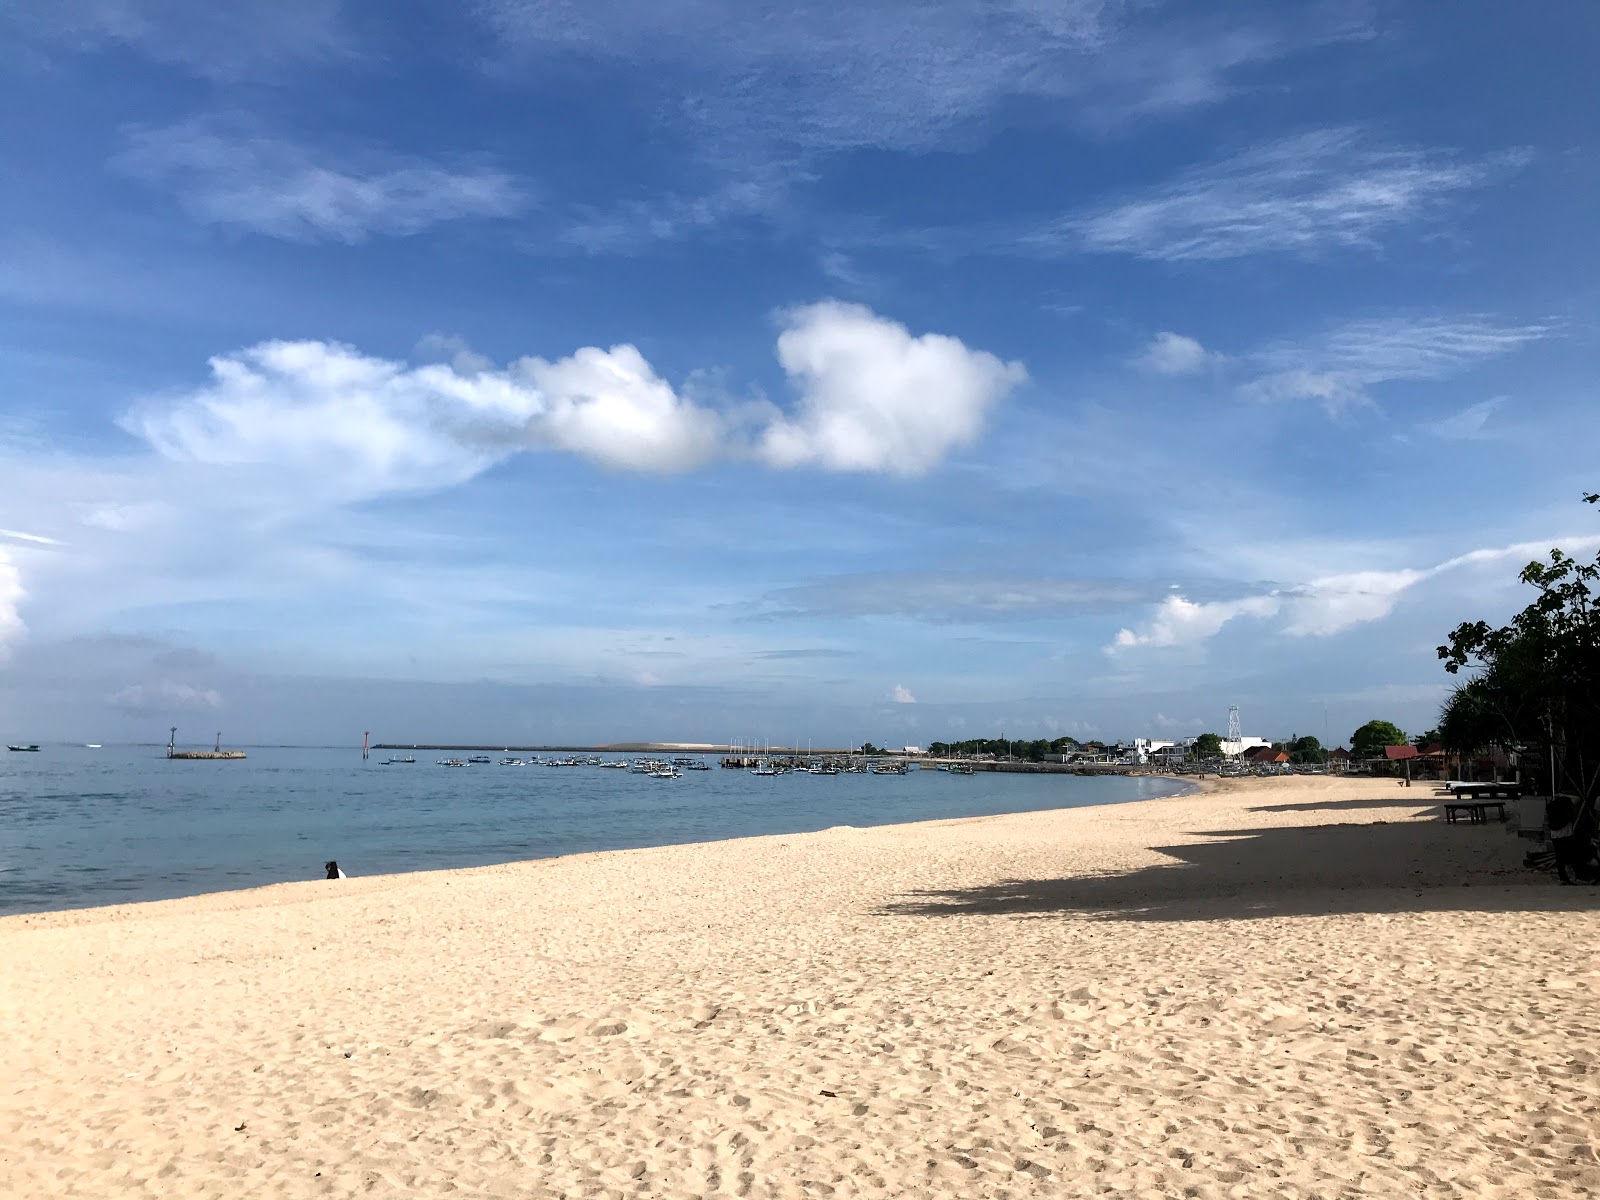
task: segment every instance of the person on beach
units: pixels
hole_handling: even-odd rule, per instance
[[[1555,795],[1546,804],[1546,820],[1559,879],[1562,884],[1581,882],[1592,854],[1592,821],[1586,821],[1571,796]]]
[[[326,877],[329,879],[343,879],[347,878],[346,874],[338,865],[336,861],[329,861],[325,863]]]

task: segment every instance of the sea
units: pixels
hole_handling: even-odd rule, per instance
[[[769,778],[718,766],[669,779],[595,767],[502,766],[497,752],[491,764],[448,769],[435,765],[442,752],[415,751],[416,764],[385,764],[386,751],[367,759],[347,748],[255,747],[244,761],[168,761],[161,746],[43,746],[39,752],[0,754],[0,915],[150,901],[324,877],[324,862],[335,859],[350,876],[459,868],[604,850],[1085,806],[1148,799],[1184,791],[1182,783],[1146,777],[987,773],[968,776],[914,768],[904,775],[792,773]]]

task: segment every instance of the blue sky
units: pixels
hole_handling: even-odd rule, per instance
[[[426,3],[367,0],[16,0],[0,16],[0,161],[0,721],[13,737],[156,738],[170,722],[242,741],[396,739],[906,741],[979,735],[1169,736],[1220,728],[1236,703],[1249,733],[1344,737],[1371,716],[1427,728],[1446,687],[1432,649],[1457,622],[1520,607],[1515,571],[1545,548],[1600,545],[1579,493],[1595,487],[1597,97],[1592,72],[1600,10],[1578,0],[1540,4],[873,3],[802,8],[726,0]]]

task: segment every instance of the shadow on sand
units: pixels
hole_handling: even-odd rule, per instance
[[[1443,798],[1419,797],[1414,804],[1409,800],[1397,800],[1388,798],[1306,802],[1249,807],[1248,812],[1278,813],[1285,812],[1389,810],[1412,808],[1420,812],[1430,809],[1442,809]]]
[[[1521,858],[1530,843],[1508,835],[1501,825],[1445,824],[1442,820],[1198,832],[1205,842],[1150,848],[1176,861],[1117,874],[1047,879],[1012,879],[980,887],[912,892],[880,909],[883,915],[959,916],[993,914],[1111,920],[1172,921],[1367,913],[1447,911],[1510,911],[1551,912],[1600,910],[1600,886],[1561,887],[1551,875],[1522,867]],[[1393,800],[1282,807],[1276,811],[1308,807],[1404,807]]]

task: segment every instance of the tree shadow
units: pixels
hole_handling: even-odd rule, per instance
[[[1204,832],[1195,834],[1207,841],[1149,848],[1174,861],[1121,873],[1042,879],[1012,879],[976,887],[914,892],[884,906],[879,914],[932,916],[999,915],[1133,921],[1180,921],[1416,911],[1600,911],[1600,886],[1559,887],[1553,875],[1525,868],[1520,860],[1533,843],[1506,835],[1503,826],[1404,821]]]
[[[1420,796],[1414,801],[1407,799],[1386,798],[1307,802],[1257,806],[1245,810],[1254,813],[1271,813],[1325,811],[1355,811],[1381,809],[1391,810],[1409,808],[1419,809],[1440,808],[1447,797],[1426,796]]]

